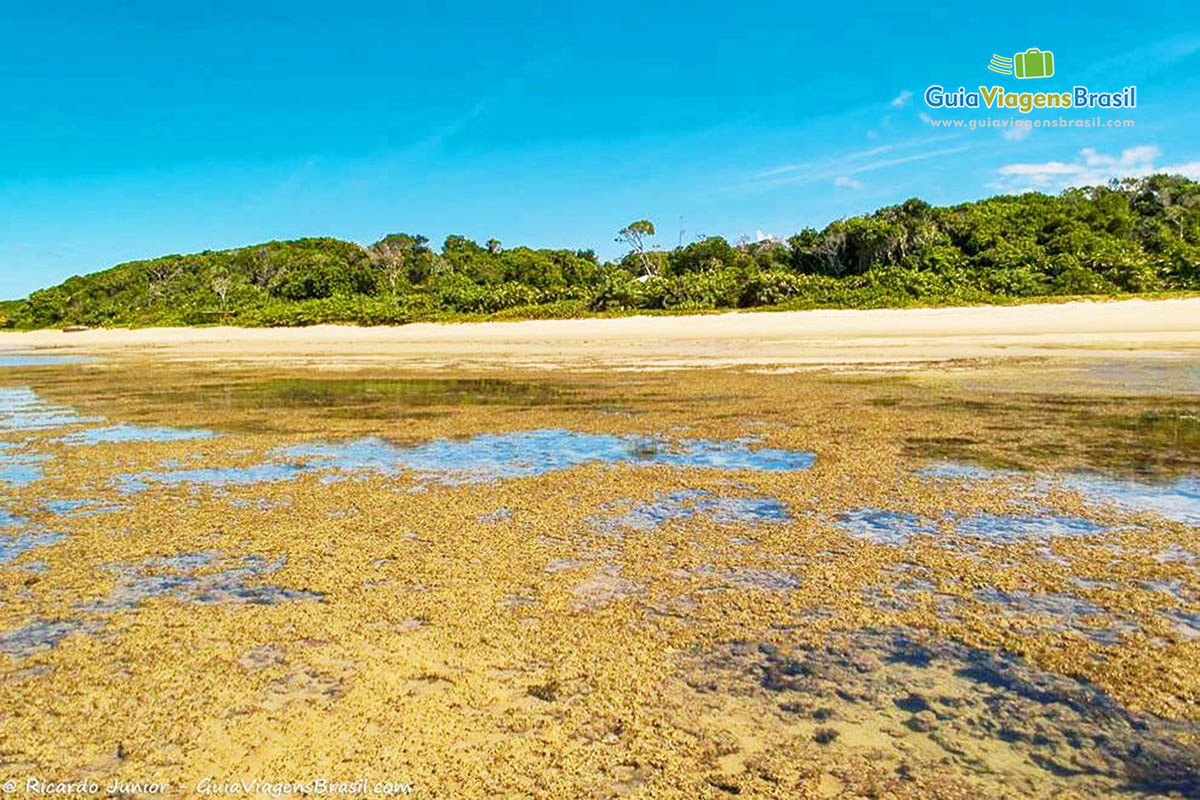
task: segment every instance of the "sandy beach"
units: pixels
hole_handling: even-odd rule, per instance
[[[0,338],[0,351],[15,352],[90,353],[180,359],[326,358],[336,356],[431,365],[476,366],[669,367],[898,363],[973,358],[1058,356],[1071,358],[1170,357],[1200,352],[1200,298],[896,310],[834,310],[732,313],[689,316],[636,316],[623,318],[439,324],[424,323],[392,327],[319,326],[281,329],[205,328],[100,329],[68,333],[55,330],[4,333]]]
[[[213,783],[298,780],[310,775],[406,787],[385,797],[912,797],[1200,797],[1200,368],[1200,300],[898,311],[838,311],[365,328],[100,330],[12,333],[0,338],[0,701],[1,783],[42,779],[155,782],[171,798],[215,794]]]

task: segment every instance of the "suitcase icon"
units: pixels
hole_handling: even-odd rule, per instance
[[[1050,77],[1054,75],[1054,64],[1053,53],[1049,51],[1041,51],[1036,48],[1031,48],[1023,53],[1014,54],[1013,74],[1019,79],[1040,78]]]

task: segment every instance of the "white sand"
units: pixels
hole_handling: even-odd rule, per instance
[[[656,368],[689,366],[890,363],[969,358],[1049,356],[1070,357],[1200,357],[1200,298],[928,309],[728,313],[690,316],[441,324],[425,323],[391,327],[322,326],[270,329],[221,327],[201,328],[101,329],[69,333],[54,330],[0,333],[0,350],[11,353],[31,351],[181,359],[289,359],[386,360],[422,365],[485,365]]]

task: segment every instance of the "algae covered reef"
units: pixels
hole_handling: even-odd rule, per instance
[[[1195,796],[1200,793],[1200,369],[1182,361],[1159,365],[1032,363],[1017,368],[972,362],[885,372],[698,370],[652,373],[447,372],[140,362],[21,360],[0,369],[0,778],[166,784],[165,793],[186,797],[218,783],[368,780],[428,797],[725,797]]]

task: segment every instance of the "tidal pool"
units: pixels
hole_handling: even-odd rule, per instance
[[[1151,512],[1170,520],[1200,528],[1200,478],[1192,475],[1154,481],[1144,481],[1110,476],[1097,472],[1077,472],[1060,475],[1027,475],[1031,479],[1036,479],[1040,490],[1057,486],[1081,494],[1088,502],[1096,504],[1110,504],[1133,513]],[[919,476],[936,479],[975,481],[1009,478],[1024,474],[1016,471],[995,469],[977,465],[945,462],[932,465],[916,471]]]
[[[111,612],[135,607],[148,598],[170,596],[181,601],[202,604],[225,603],[265,605],[300,600],[318,601],[322,599],[318,593],[258,582],[260,578],[278,571],[285,565],[282,559],[268,559],[255,555],[229,560],[213,552],[197,552],[146,560],[139,564],[109,567],[118,575],[117,585],[106,599],[87,607],[89,611]]]
[[[29,446],[42,432],[68,427],[79,428],[63,435],[45,439],[48,444],[62,443],[83,446],[103,443],[168,442],[210,438],[214,435],[211,431],[124,423],[95,426],[105,420],[98,416],[81,416],[69,406],[48,401],[29,387],[0,388],[0,432],[23,432],[29,437],[23,442],[0,441],[0,484],[21,487],[40,481],[45,477],[45,465],[54,458],[50,453],[32,451]]]
[[[787,523],[792,517],[786,505],[774,498],[756,497],[723,497],[706,490],[684,490],[663,495],[652,502],[637,504],[615,516],[596,516],[592,524],[599,529],[613,531],[623,528],[638,530],[651,530],[672,521],[682,521],[697,517],[707,518],[719,524],[730,525],[754,525],[768,523]],[[614,508],[623,504],[615,503]]]
[[[307,601],[319,602],[324,599],[320,593],[265,583],[261,579],[276,572],[285,565],[281,558],[269,559],[254,554],[230,560],[215,552],[195,552],[147,559],[135,564],[104,566],[101,571],[116,575],[116,586],[103,598],[96,601],[75,603],[76,616],[51,620],[34,619],[0,634],[0,652],[15,657],[25,657],[56,646],[66,637],[78,633],[91,635],[103,631],[112,615],[135,609],[149,598],[170,597],[178,601],[200,605],[223,604],[273,605],[284,602]],[[0,543],[0,563],[6,560],[3,547]]]
[[[463,439],[442,439],[403,447],[376,436],[341,442],[322,442],[290,446],[272,452],[275,461],[238,468],[204,468],[122,475],[123,488],[127,491],[142,491],[151,483],[170,484],[193,483],[219,486],[284,481],[309,473],[372,473],[392,475],[413,471],[419,479],[449,484],[465,484],[528,477],[590,464],[627,464],[735,470],[787,471],[809,469],[816,460],[811,452],[754,447],[749,440],[719,441],[693,440],[672,441],[656,437],[591,434],[559,429],[542,429],[499,434],[485,434]]]
[[[939,537],[950,543],[955,535],[1000,544],[1034,540],[1049,540],[1062,537],[1096,536],[1106,532],[1102,526],[1080,517],[1047,512],[1041,515],[1027,514],[1014,515],[983,513],[965,517],[945,517],[949,529],[945,532],[935,519],[906,512],[898,512],[875,508],[850,509],[837,515],[835,525],[853,536],[878,544],[904,546],[915,536]]]
[[[98,359],[92,357],[79,355],[25,354],[1,354],[0,359],[0,368],[11,367],[57,366],[97,362]]]
[[[939,527],[933,520],[924,518],[912,513],[891,511],[875,508],[862,508],[845,511],[837,515],[835,524],[853,536],[878,544],[901,546],[905,544],[914,536],[936,536],[939,532]]]
[[[42,479],[45,474],[43,465],[52,459],[49,454],[30,452],[20,445],[9,442],[0,442],[0,483],[12,486],[25,486]]]
[[[88,628],[81,620],[49,620],[39,619],[10,630],[0,632],[0,653],[17,658],[23,658],[54,647],[62,640],[73,634],[86,631],[94,632],[95,628]]]
[[[1129,480],[1116,479],[1093,473],[1076,473],[1065,477],[1060,481],[1063,488],[1079,492],[1091,503],[1110,503],[1129,512],[1151,512],[1170,520],[1194,527],[1200,527],[1200,480],[1195,477],[1185,477],[1153,484]]]
[[[36,391],[26,387],[0,387],[0,431],[33,431],[59,427],[84,424],[98,421],[98,417],[80,417],[73,408],[44,400]]]
[[[129,507],[96,499],[80,498],[82,499],[67,499],[51,500],[44,503],[42,507],[54,514],[79,517],[86,517],[119,512]]]
[[[1196,725],[1129,711],[1088,682],[1044,671],[1014,655],[973,648],[904,627],[831,633],[823,643],[784,644],[736,642],[695,654],[684,666],[687,681],[710,692],[716,680],[742,714],[781,714],[811,732],[813,742],[835,747],[844,739],[876,749],[881,759],[901,761],[893,743],[904,742],[904,753],[940,753],[942,775],[986,778],[998,796],[1050,796],[1064,791],[1096,797],[1113,793],[1141,797],[1173,793],[1194,797],[1200,790],[1200,747],[1188,739],[1200,731]]]
[[[72,445],[94,445],[102,443],[149,442],[169,442],[211,438],[215,435],[212,431],[201,429],[188,429],[157,426],[146,426],[122,423],[80,430],[61,437],[58,441]]]
[[[56,532],[34,529],[16,533],[0,533],[0,564],[9,563],[25,553],[35,549],[49,546],[62,540],[62,534]]]
[[[958,534],[999,543],[1012,543],[1021,541],[1096,536],[1105,532],[1105,528],[1084,518],[1048,512],[1042,515],[1028,515],[980,514],[955,521],[955,529]]]
[[[1056,593],[1037,593],[1020,590],[1005,591],[993,588],[987,588],[974,592],[974,599],[999,607],[1006,616],[1025,617],[1028,621],[1025,629],[1034,632],[1048,630],[1067,630],[1079,633],[1101,644],[1108,645],[1120,644],[1123,636],[1137,631],[1139,626],[1129,620],[1116,619],[1104,608],[1088,600],[1071,595]],[[1043,624],[1048,620],[1049,628]]]

